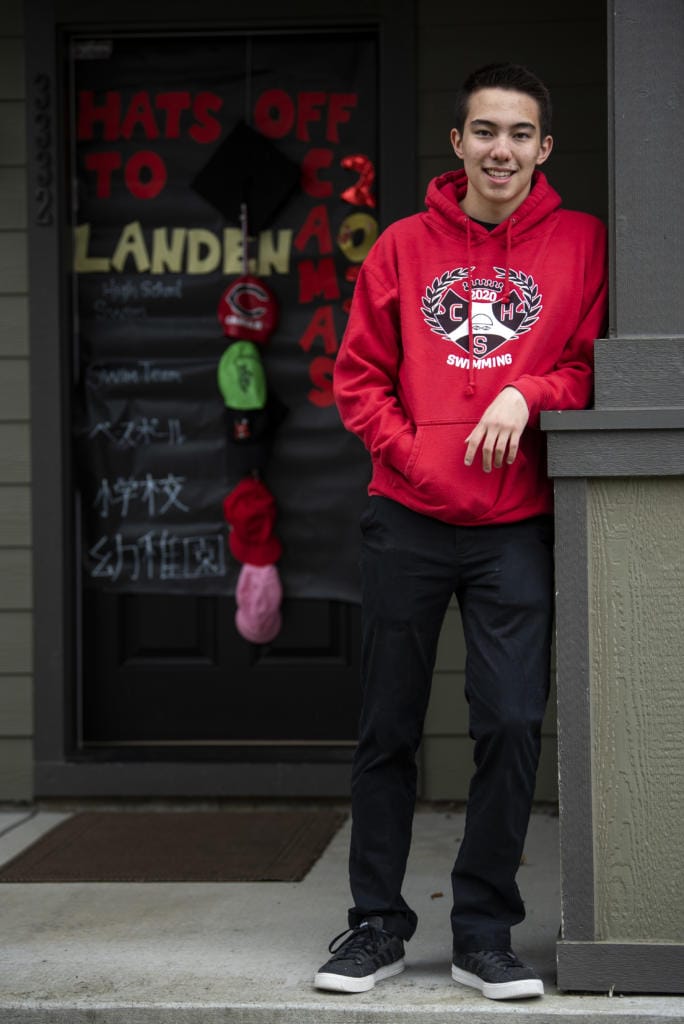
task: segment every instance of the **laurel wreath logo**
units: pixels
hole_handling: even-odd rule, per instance
[[[431,285],[427,287],[421,303],[421,311],[427,324],[432,332],[444,337],[449,336],[437,319],[443,295],[451,285],[467,278],[468,274],[467,268],[458,268],[444,273],[441,277],[435,277]],[[516,336],[527,333],[538,320],[542,305],[542,298],[538,286],[532,277],[522,272],[510,269],[508,276],[509,281],[520,290],[524,306],[524,316],[516,331]],[[504,268],[494,267],[498,279],[505,279],[506,273]]]
[[[542,305],[542,298],[538,286],[532,277],[521,272],[511,269],[508,274],[510,282],[519,288],[523,298],[524,308],[524,314],[523,319],[516,331],[516,336],[527,333],[538,320]],[[506,275],[505,269],[494,267],[498,278],[504,279]]]
[[[444,292],[453,284],[467,278],[468,274],[467,268],[459,268],[446,272],[440,277],[435,277],[431,286],[428,286],[422,299],[421,308],[425,321],[434,333],[447,337],[448,336],[436,318]]]

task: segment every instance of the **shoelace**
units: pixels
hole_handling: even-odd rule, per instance
[[[356,962],[360,962],[360,957],[356,956],[357,951],[363,950],[365,952],[368,946],[375,952],[379,944],[381,933],[370,925],[365,925],[352,929],[346,929],[334,938],[329,945],[329,952],[339,959],[351,959]]]
[[[491,950],[483,951],[476,954],[478,958],[488,962],[494,966],[500,967],[505,970],[514,967],[523,967],[524,965],[512,951]]]

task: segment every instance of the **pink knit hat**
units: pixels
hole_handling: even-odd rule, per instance
[[[236,589],[237,610],[235,617],[236,626],[240,634],[253,644],[269,644],[279,633],[282,623],[280,609],[282,598],[282,586],[276,565],[255,565],[247,563],[241,567]]]

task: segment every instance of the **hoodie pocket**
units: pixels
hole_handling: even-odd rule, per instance
[[[426,513],[451,521],[465,523],[495,520],[525,503],[538,486],[539,440],[536,431],[526,431],[514,463],[484,473],[480,446],[471,467],[464,464],[467,437],[478,421],[434,423],[418,425],[413,450],[406,469],[406,477],[418,502]]]

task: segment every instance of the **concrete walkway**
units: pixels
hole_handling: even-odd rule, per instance
[[[364,1024],[368,1022],[427,1024],[520,1020],[528,1024],[577,1024],[581,1021],[627,1024],[684,1020],[684,996],[561,995],[554,988],[554,945],[559,925],[557,818],[541,813],[534,815],[519,881],[528,909],[528,919],[516,930],[515,949],[542,971],[547,992],[543,1000],[496,1004],[450,980],[449,872],[463,824],[461,814],[422,809],[417,815],[405,895],[420,916],[419,930],[407,949],[408,970],[363,995],[347,996],[315,991],[310,980],[327,955],[328,941],[344,928],[348,895],[345,869],[350,825],[346,824],[301,883],[179,884],[0,884],[2,939],[0,954],[0,1021],[15,1024],[300,1024]],[[0,813],[0,864],[9,859],[65,816],[53,812]]]

